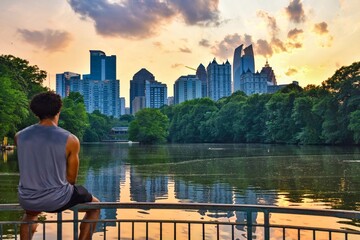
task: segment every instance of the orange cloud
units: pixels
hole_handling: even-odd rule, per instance
[[[298,23],[305,22],[306,17],[305,14],[301,0],[292,0],[289,4],[289,5],[285,10],[291,22]]]
[[[323,35],[328,33],[329,32],[327,28],[328,26],[326,22],[320,22],[322,23],[318,23],[314,25],[314,29],[313,29],[315,33],[320,34],[318,35]]]
[[[224,60],[232,56],[233,54],[234,49],[240,45],[241,44],[249,45],[252,44],[252,37],[249,35],[245,34],[244,36],[240,36],[238,33],[231,35],[226,35],[224,39],[222,41],[218,42],[213,46],[211,47],[212,51],[212,52],[215,56],[220,58]]]
[[[292,76],[298,73],[298,70],[294,68],[289,68],[285,74],[288,76]]]
[[[60,51],[64,49],[69,45],[72,40],[72,35],[69,33],[65,31],[54,30],[48,29],[41,31],[33,31],[26,29],[18,29],[18,31],[23,39],[26,42],[46,51]]]

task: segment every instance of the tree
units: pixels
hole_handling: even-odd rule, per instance
[[[252,143],[255,142],[265,142],[265,135],[267,115],[266,106],[267,103],[272,96],[269,94],[256,94],[249,96],[242,106],[241,110],[235,117],[237,120],[234,125],[234,131],[236,132],[236,136],[235,141],[244,141]]]
[[[16,131],[34,123],[38,120],[28,109],[30,99],[36,94],[48,90],[41,85],[46,78],[46,72],[40,69],[36,66],[31,66],[28,61],[9,55],[0,55],[0,118],[0,136],[1,140],[5,135],[12,137]]]
[[[129,114],[123,114],[125,115],[121,115],[119,119],[121,121],[125,121],[129,123],[135,119],[133,115]]]
[[[173,110],[173,117],[170,126],[170,138],[172,142],[186,142],[190,143],[201,142],[204,140],[200,137],[204,134],[200,134],[200,127],[203,126],[203,123],[209,120],[208,117],[210,113],[218,110],[216,103],[212,100],[208,98],[203,98],[199,99],[195,99],[187,101],[175,106]]]
[[[43,83],[46,79],[47,75],[46,71],[40,70],[37,65],[31,66],[28,61],[20,58],[15,57],[11,55],[0,55],[0,71],[1,75],[5,75],[9,77],[13,82],[13,87],[24,92],[27,96],[28,99],[30,99],[36,94],[47,90],[47,88],[42,86]]]
[[[296,96],[296,92],[284,93],[278,92],[273,94],[269,101],[267,102],[266,107],[267,112],[266,131],[266,137],[268,142],[281,143],[294,143],[295,141],[296,130],[293,119],[291,117],[294,101]]]
[[[12,86],[11,79],[7,76],[0,76],[0,81],[1,85],[0,90],[0,135],[0,139],[2,140],[4,136],[10,135],[13,136],[17,130],[17,126],[27,117],[29,113],[28,106],[28,100],[24,92],[17,89]]]
[[[353,138],[355,143],[358,144],[360,143],[360,110],[356,110],[350,114],[350,122],[348,127],[350,131],[353,131]]]
[[[135,120],[130,123],[129,130],[129,139],[133,141],[137,141],[141,143],[147,144],[162,143],[166,142],[168,134],[169,120],[166,115],[162,113],[157,109],[145,108],[136,113]]]
[[[71,92],[68,97],[63,99],[63,106],[60,115],[59,126],[69,131],[75,135],[82,141],[86,128],[89,126],[89,122],[85,107],[83,96],[77,92]]]
[[[352,143],[353,137],[349,127],[351,115],[351,113],[357,110],[360,110],[360,62],[356,62],[351,65],[342,67],[336,71],[334,75],[328,79],[322,84],[325,89],[332,93],[332,95],[336,101],[337,109],[338,127],[340,136],[337,142],[348,143]]]

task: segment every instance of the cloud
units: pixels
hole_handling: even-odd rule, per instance
[[[191,53],[192,52],[191,49],[190,49],[186,47],[182,48],[179,48],[179,51],[185,53]]]
[[[276,19],[268,14],[269,13],[260,10],[260,11],[257,12],[257,16],[262,18],[266,20],[267,22],[268,27],[270,34],[274,37],[279,33],[279,29],[277,25]]]
[[[329,34],[328,26],[326,22],[322,22],[315,24],[313,30],[316,34],[320,35],[321,41],[320,45],[323,47],[331,47],[333,42],[333,36]]]
[[[287,49],[291,49],[302,48],[303,44],[300,42],[287,42],[286,45]]]
[[[183,66],[185,65],[177,63],[172,65],[171,64],[171,68],[178,68]]]
[[[18,31],[23,39],[25,41],[41,49],[48,51],[60,51],[66,48],[72,40],[72,35],[69,33],[65,31],[46,29],[42,31],[33,31],[26,29],[18,29]]]
[[[214,25],[218,26],[220,24],[219,17],[219,11],[218,7],[219,3],[219,0],[212,0],[208,1],[204,0],[169,0],[168,2],[173,5],[176,10],[180,13],[188,25]]]
[[[284,43],[278,38],[272,38],[271,42],[270,42],[272,49],[276,52],[286,52],[287,50],[287,48],[286,48]]]
[[[305,22],[306,17],[305,14],[301,0],[292,0],[289,5],[285,10],[291,22],[298,23]]]
[[[105,36],[120,36],[125,38],[138,39],[155,35],[163,25],[169,24],[175,17],[181,17],[186,24],[203,26],[214,25],[219,25],[219,12],[218,8],[219,0],[212,0],[208,1],[200,0],[169,0],[165,1],[161,0],[135,0],[123,0],[119,2],[112,3],[107,0],[68,0],[71,8],[83,18],[93,20],[98,34]]]
[[[256,41],[255,51],[256,53],[265,57],[271,57],[273,54],[273,50],[271,46],[266,40],[260,39]]]
[[[163,44],[161,42],[157,41],[158,42],[153,42],[153,45],[158,48],[162,48],[163,46]]]
[[[241,44],[249,45],[252,44],[252,37],[249,35],[240,36],[239,34],[234,34],[232,35],[226,35],[224,39],[220,42],[216,42],[216,45],[215,45],[211,47],[213,55],[222,59],[226,59],[233,55],[233,50]]]
[[[326,22],[320,22],[322,23],[318,23],[314,25],[314,32],[320,35],[323,35],[329,33],[328,29],[327,28],[328,26]]]
[[[278,37],[280,30],[277,25],[276,19],[272,16],[271,16],[266,12],[262,11],[258,11],[256,16],[263,18],[267,23],[268,30],[271,37],[271,38],[270,42],[261,39],[257,41],[258,47],[258,51],[263,53],[263,56],[270,56],[275,52],[279,53],[280,52],[286,52],[287,50],[285,43],[281,40]],[[268,48],[272,48],[270,52]]]
[[[298,70],[294,68],[289,68],[286,72],[285,74],[288,76],[292,76],[298,73]]]
[[[208,40],[204,39],[203,38],[200,42],[199,40],[199,45],[205,47],[210,47],[210,44]]]
[[[287,49],[291,49],[302,48],[303,45],[301,41],[300,43],[300,39],[302,39],[302,36],[304,32],[302,29],[293,28],[295,29],[290,30],[288,33],[287,37],[288,37],[286,45]]]
[[[304,31],[301,29],[293,28],[295,29],[293,29],[289,31],[287,36],[289,37],[287,38],[294,40],[298,39],[299,36],[303,34]]]

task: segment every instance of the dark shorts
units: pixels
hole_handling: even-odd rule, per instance
[[[91,202],[92,200],[92,194],[90,194],[86,188],[80,185],[74,185],[74,190],[70,200],[69,201],[69,202],[62,207],[52,212],[60,212],[64,210],[68,209],[78,204],[82,203]]]

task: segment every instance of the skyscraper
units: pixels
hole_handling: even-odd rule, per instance
[[[80,79],[80,75],[74,73],[66,72],[62,74],[57,74],[57,87],[56,91],[63,97],[68,96],[69,92],[78,92],[83,95],[86,111],[91,113],[95,110],[98,110],[102,113],[109,116],[119,117],[120,115],[119,80],[116,79],[116,56],[106,56],[104,52],[97,50],[90,50],[90,74],[83,74],[83,79]]]
[[[218,64],[215,59],[207,66],[208,88],[208,97],[209,97],[215,101],[223,97],[226,97],[231,95],[231,66],[229,62],[227,60],[226,62],[222,64]]]
[[[188,75],[186,76],[182,76],[177,79],[174,84],[174,103],[177,104],[181,103],[185,101],[203,97],[202,96],[202,81],[198,79],[198,77],[194,75]]]
[[[208,86],[207,79],[207,75],[206,70],[203,64],[200,64],[197,69],[196,71],[196,75],[201,82],[201,97],[207,97],[207,84]]]
[[[233,91],[244,90],[240,88],[241,75],[248,72],[255,73],[255,67],[254,54],[253,50],[252,45],[250,45],[243,50],[243,45],[240,45],[240,46],[236,48],[234,52],[233,65]]]
[[[135,73],[132,80],[130,80],[130,111],[133,115],[134,114],[133,109],[133,102],[136,97],[145,97],[145,81],[155,81],[155,79],[154,75],[144,68],[143,68],[136,73]]]
[[[243,45],[240,45],[240,46],[236,48],[234,52],[233,63],[233,92],[238,91],[240,88],[240,79],[242,72],[243,74],[242,61],[242,51]]]
[[[108,56],[107,57],[103,51],[95,50],[90,50],[90,77],[88,78],[95,80],[116,80],[116,56],[114,55]]]
[[[130,110],[131,114],[135,114],[136,111],[140,110],[143,106],[151,108],[159,108],[167,103],[167,89],[166,85],[156,81],[154,75],[146,69],[143,68],[134,74],[133,78],[130,82]],[[136,110],[134,108],[136,104]],[[144,101],[145,99],[145,105]]]
[[[56,93],[60,95],[63,98],[68,96],[71,90],[71,82],[80,80],[81,76],[81,75],[76,73],[70,72],[63,72],[65,73],[57,74],[56,75]]]
[[[146,107],[149,108],[159,108],[166,104],[167,104],[167,87],[166,85],[156,81],[148,81],[148,79],[145,83],[145,95]]]

